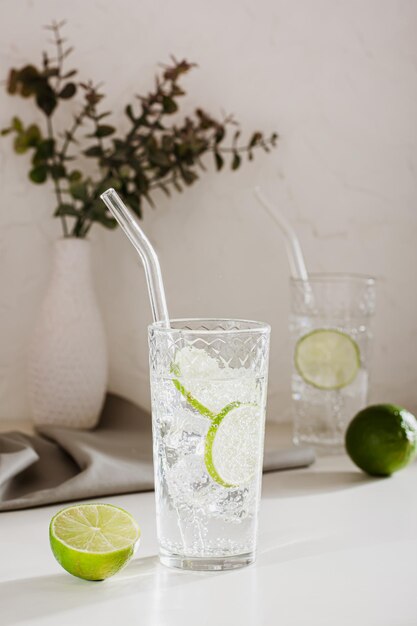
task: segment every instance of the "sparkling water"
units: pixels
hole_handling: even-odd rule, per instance
[[[152,397],[155,475],[158,536],[162,555],[196,558],[218,558],[249,554],[254,551],[258,502],[260,495],[265,413],[265,379],[254,376],[252,371],[243,367],[232,368],[205,354],[203,350],[187,349],[177,354],[172,377],[153,377],[151,381]],[[224,451],[220,450],[220,459],[233,468],[233,458],[221,459],[222,454],[235,458],[237,463],[243,463],[245,458],[255,459],[253,470],[247,480],[235,486],[226,487],[215,480],[209,471],[205,457],[206,439],[212,420],[191,405],[185,394],[179,391],[178,383],[214,415],[232,402],[252,407],[257,419],[250,424],[250,436],[239,428],[242,444],[234,447],[235,442],[224,442]],[[231,410],[223,422],[233,415]]]
[[[292,348],[294,353],[297,341],[303,336],[316,329],[334,329],[348,334],[358,345],[360,352],[360,367],[354,380],[345,387],[335,390],[321,390],[305,382],[294,367],[292,377],[292,395],[294,411],[294,439],[296,443],[304,443],[322,447],[332,447],[335,451],[339,451],[343,445],[345,432],[348,424],[358,411],[366,405],[368,386],[368,357],[370,337],[369,326],[369,320],[365,317],[352,318],[348,320],[323,318],[312,316],[292,315],[290,325],[292,337]]]

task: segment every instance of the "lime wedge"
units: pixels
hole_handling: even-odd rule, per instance
[[[131,515],[122,509],[109,504],[84,504],[67,507],[58,512],[51,520],[49,531],[51,548],[54,555],[63,568],[73,575],[88,580],[103,580],[115,574],[130,560],[137,548],[141,531]]]
[[[235,402],[225,407],[216,417],[213,421],[206,436],[205,445],[205,465],[210,476],[219,484],[226,488],[237,487],[250,481],[255,474],[261,461],[260,444],[262,421],[259,407]]]
[[[295,348],[295,365],[298,372],[305,382],[319,389],[328,390],[340,389],[352,383],[360,369],[360,351],[356,342],[346,333],[333,329],[317,329],[301,337],[298,341]]]

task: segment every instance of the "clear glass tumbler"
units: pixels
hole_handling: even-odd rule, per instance
[[[270,329],[268,325],[252,321],[212,319],[171,320],[169,329],[159,322],[149,326],[150,362],[157,526],[161,562],[168,566],[194,570],[220,570],[237,568],[252,563],[255,557],[258,512],[261,483]]]
[[[366,276],[343,274],[312,274],[308,282],[291,278],[291,309],[290,324],[293,358],[292,391],[295,443],[313,445],[319,449],[337,452],[342,450],[346,427],[355,414],[367,404],[371,334],[371,320],[375,307],[375,279]]]

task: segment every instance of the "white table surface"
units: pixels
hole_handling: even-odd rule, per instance
[[[371,479],[360,473],[346,457],[322,457],[311,468],[264,475],[260,523],[258,559],[254,565],[230,572],[212,573],[194,573],[168,569],[158,563],[154,518],[155,514],[153,493],[122,496],[103,499],[129,510],[137,519],[142,529],[142,543],[134,560],[118,575],[104,582],[94,583],[73,578],[62,570],[53,557],[48,543],[48,527],[51,517],[63,505],[57,505],[24,511],[0,513],[0,625],[25,624],[32,626],[108,626],[189,626],[303,626],[417,626],[417,463],[389,479]]]

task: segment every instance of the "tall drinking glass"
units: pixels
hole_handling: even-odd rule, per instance
[[[312,274],[307,281],[291,279],[291,310],[290,323],[293,357],[292,391],[295,443],[310,444],[327,451],[341,451],[346,427],[355,414],[367,404],[370,347],[372,338],[371,321],[375,307],[375,280],[370,277],[356,275],[322,274]]]
[[[265,324],[251,321],[212,319],[192,319],[188,320],[171,320],[169,328],[158,322],[149,326],[149,335],[157,527],[161,562],[168,566],[194,570],[218,570],[231,569],[251,563],[255,557],[258,513],[261,483],[270,327]]]

